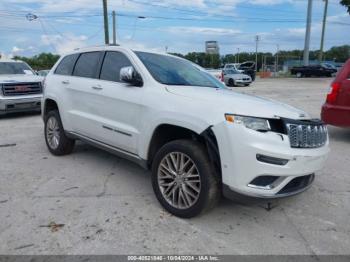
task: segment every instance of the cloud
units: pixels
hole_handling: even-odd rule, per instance
[[[238,34],[241,32],[240,30],[223,28],[203,27],[169,27],[165,29],[167,32],[179,34],[188,34],[205,35],[218,36],[233,35]]]
[[[77,36],[72,34],[68,34],[62,35],[57,34],[55,35],[41,35],[41,39],[42,45],[46,46],[50,46],[54,51],[55,53],[62,54],[72,51],[76,48],[78,48],[86,46],[87,37],[85,35],[81,35]]]

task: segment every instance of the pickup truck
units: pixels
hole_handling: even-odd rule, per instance
[[[16,60],[10,60],[0,59],[0,115],[16,112],[36,111],[40,111],[41,107],[42,89],[42,77],[36,75],[29,65],[24,62]]]
[[[121,46],[102,46],[79,49],[62,56],[46,77],[42,110],[44,125],[44,137],[49,151],[54,155],[66,155],[73,152],[75,140],[81,140],[130,160],[151,171],[151,180],[154,192],[161,205],[168,211],[177,216],[187,218],[195,216],[213,207],[222,195],[233,198],[235,194],[261,198],[274,198],[290,196],[301,192],[309,188],[325,161],[329,150],[327,128],[321,121],[311,118],[306,112],[278,102],[235,92],[228,88],[204,69],[184,59],[167,54],[132,49]]]
[[[290,69],[292,75],[297,75],[295,76],[299,78],[304,77],[312,77],[310,76],[320,77],[324,76],[325,77],[330,77],[334,76],[337,72],[337,69],[327,67],[323,65],[311,65],[307,66],[304,66],[294,67]]]

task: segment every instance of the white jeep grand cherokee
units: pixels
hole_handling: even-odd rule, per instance
[[[319,120],[312,119],[305,113],[290,106],[257,97],[240,94],[230,90],[203,69],[186,60],[166,54],[130,50],[119,46],[107,46],[81,49],[62,57],[46,77],[42,112],[45,125],[45,139],[49,150],[56,156],[71,153],[76,139],[82,140],[138,163],[145,168],[152,169],[152,185],[158,199],[165,209],[177,216],[184,217],[192,217],[213,206],[223,193],[228,197],[232,193],[262,198],[273,198],[292,195],[307,189],[311,184],[317,171],[321,169],[329,151],[327,129]]]

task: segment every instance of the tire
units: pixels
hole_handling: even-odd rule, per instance
[[[250,84],[244,84],[244,86],[248,87]]]
[[[301,78],[303,76],[301,72],[297,72],[296,75],[297,78]]]
[[[169,212],[177,217],[186,218],[194,217],[214,207],[220,198],[220,180],[214,170],[204,147],[200,143],[190,140],[176,140],[166,144],[157,152],[152,165],[152,184],[155,195],[162,206]],[[176,169],[174,163],[180,163],[176,161],[181,158],[184,166],[183,171],[181,167],[175,172]]]
[[[233,87],[235,86],[235,83],[233,79],[229,79],[228,84],[228,86]]]
[[[68,138],[65,133],[58,110],[49,111],[45,117],[45,127],[44,132],[46,144],[50,152],[54,155],[60,156],[63,155],[70,154],[74,148],[75,140]]]

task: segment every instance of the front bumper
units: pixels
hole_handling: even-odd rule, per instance
[[[220,153],[222,172],[222,181],[225,186],[232,191],[248,196],[263,198],[277,198],[295,194],[301,192],[306,189],[311,185],[314,176],[323,166],[329,152],[328,141],[324,147],[303,149],[299,148],[291,148],[288,136],[283,134],[272,132],[261,133],[247,128],[243,125],[226,122],[222,122],[212,128],[216,136]],[[256,186],[254,183],[258,177],[272,177],[276,179],[267,186]],[[258,160],[258,156],[266,156],[275,159],[285,160],[286,164],[273,164]]]
[[[235,84],[240,85],[247,85],[252,83],[252,80],[243,80],[239,79],[241,80],[235,80]]]
[[[8,97],[6,97],[0,96],[0,115],[3,114],[19,112],[38,111],[40,111],[41,107],[41,103],[42,95],[29,95],[31,96],[12,97],[14,96]]]

